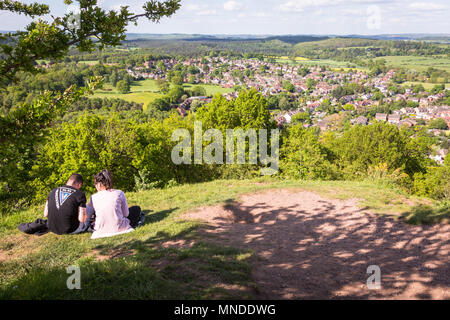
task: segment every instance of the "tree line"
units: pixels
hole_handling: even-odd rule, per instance
[[[134,119],[125,117],[119,113],[104,116],[84,114],[77,122],[63,123],[50,129],[47,136],[34,146],[34,152],[22,153],[18,159],[25,165],[19,176],[17,170],[3,172],[1,197],[3,210],[10,209],[18,204],[41,203],[51,188],[63,182],[69,174],[76,171],[87,177],[106,167],[115,173],[116,186],[125,191],[134,191],[165,187],[169,185],[207,181],[222,178],[249,178],[258,176],[262,165],[227,165],[213,164],[175,165],[171,159],[171,152],[176,143],[171,139],[174,129],[186,128],[194,138],[194,121],[202,121],[204,130],[214,128],[224,132],[228,129],[274,129],[275,124],[271,116],[267,99],[260,93],[254,90],[243,90],[238,98],[230,101],[219,95],[209,104],[199,107],[196,113],[183,118],[173,111],[163,120],[152,119],[140,123]],[[411,137],[411,131],[380,122],[373,125],[346,127],[340,132],[321,132],[316,128],[304,128],[301,123],[284,129],[281,136],[279,179],[353,180],[376,179],[401,187],[406,191],[439,199],[449,199],[450,163],[448,156],[444,166],[436,166],[428,157],[431,145],[426,136]],[[92,186],[86,184],[86,192],[93,192]]]

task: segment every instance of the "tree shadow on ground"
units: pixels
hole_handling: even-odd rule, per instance
[[[120,239],[94,246],[96,255],[78,260],[82,277],[82,290],[68,290],[66,284],[68,275],[64,267],[47,268],[43,262],[30,267],[22,277],[0,287],[0,299],[219,299],[223,298],[242,299],[248,298],[273,299],[448,299],[450,282],[449,246],[450,225],[411,225],[359,209],[355,200],[326,200],[312,193],[281,190],[245,197],[239,202],[230,199],[216,209],[224,214],[214,216],[215,211],[205,207],[198,214],[199,218],[209,215],[209,224],[203,227],[181,220],[171,223],[172,230],[162,230],[151,236],[140,235],[138,240],[131,234]],[[381,273],[381,290],[369,290],[366,284],[368,277],[367,268],[372,265],[380,266]],[[148,228],[169,218],[177,207],[153,213],[149,212],[144,227]]]
[[[417,205],[410,210],[403,213],[401,217],[403,221],[407,223],[416,225],[421,224],[432,224],[444,222],[450,222],[450,205],[448,205],[436,208],[432,207],[428,205]]]
[[[176,208],[166,209],[168,210],[163,210],[158,212],[152,213],[154,211],[150,210],[145,210],[141,211],[145,214],[145,221],[143,225],[145,225],[151,223],[155,223],[161,221],[165,219],[170,215],[179,209],[177,206]]]
[[[251,283],[251,269],[244,256],[252,256],[250,251],[201,241],[197,236],[198,225],[181,221],[175,221],[170,224],[174,231],[159,231],[151,236],[140,236],[141,239],[136,239],[130,234],[124,235],[125,240],[117,238],[110,242],[106,241],[93,247],[91,252],[84,258],[79,259],[76,263],[80,268],[82,290],[68,290],[66,282],[69,276],[65,266],[45,267],[43,263],[35,263],[29,267],[25,274],[10,283],[0,285],[0,299],[244,299],[253,297],[252,288],[247,287]],[[153,213],[145,209],[147,217],[145,224],[147,228],[168,218],[178,207]],[[7,268],[12,269],[12,265]]]
[[[308,193],[281,196],[282,200],[269,203],[251,197],[243,203],[228,203],[223,206],[224,210],[232,213],[234,223],[230,224],[230,219],[220,216],[212,220],[214,227],[204,231],[218,243],[225,243],[234,247],[250,249],[255,251],[258,258],[253,263],[253,278],[260,287],[261,293],[257,298],[270,299],[366,299],[370,298],[391,299],[450,299],[450,267],[448,258],[450,227],[446,225],[427,225],[415,226],[367,212],[349,201],[325,200],[315,197],[299,201],[298,197],[311,197]],[[367,268],[373,264],[381,268],[381,290],[368,290],[367,280],[371,274],[367,274]]]

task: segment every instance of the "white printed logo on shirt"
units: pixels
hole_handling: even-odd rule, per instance
[[[55,193],[55,200],[58,211],[63,204],[72,194],[76,192],[77,191],[69,188],[67,188],[61,187],[57,189]]]

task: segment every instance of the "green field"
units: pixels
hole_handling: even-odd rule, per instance
[[[341,68],[349,70],[350,69],[363,70],[363,68],[359,67],[355,64],[348,62],[331,60],[329,59],[323,59],[319,60],[312,60],[302,61],[301,64],[313,66],[323,66],[336,69],[341,69]]]
[[[100,91],[102,92],[97,92],[92,96],[95,98],[107,98],[111,99],[113,98],[122,99],[129,102],[133,102],[141,104],[145,107],[146,106],[151,102],[158,98],[162,97],[162,95],[157,93],[147,92],[134,92],[127,94],[122,94],[115,92],[106,92]]]
[[[131,93],[125,94],[118,93],[114,87],[109,84],[104,84],[103,89],[97,90],[93,96],[95,98],[115,98],[122,99],[129,102],[133,102],[143,104],[144,108],[151,102],[158,98],[162,97],[162,94],[159,93],[154,80],[146,80],[142,81],[136,81],[132,83],[131,88]]]
[[[343,69],[347,71],[350,69],[355,69],[359,71],[363,71],[365,69],[360,67],[353,63],[342,61],[338,61],[327,59],[309,59],[298,57],[294,63],[289,57],[278,57],[274,60],[278,63],[282,63],[290,65],[295,65],[318,66],[323,66],[336,69]]]
[[[143,103],[144,108],[151,102],[158,98],[160,98],[164,95],[160,93],[155,80],[148,79],[146,80],[138,81],[134,81],[131,86],[131,93],[125,94],[121,94],[116,91],[110,84],[105,84],[102,89],[97,90],[93,96],[95,98],[117,98],[125,100],[130,102]],[[197,84],[194,85],[190,84],[184,84],[183,87],[188,90],[190,90],[195,87],[198,86],[205,88],[208,96],[212,96],[216,94],[221,94],[230,93],[234,91],[233,89],[223,88],[219,86],[215,85]]]
[[[443,57],[431,57],[409,56],[386,56],[377,58],[386,60],[386,64],[395,67],[401,67],[406,68],[412,70],[420,71],[424,71],[431,67],[437,69],[444,70],[450,73],[450,59]]]
[[[427,90],[429,90],[433,88],[436,84],[432,83],[425,83],[421,82],[407,81],[409,82],[405,82],[401,85],[405,86],[409,86],[408,87],[412,85],[412,86],[420,84]],[[445,86],[450,89],[450,83],[446,83]]]
[[[199,84],[184,84],[183,87],[188,90],[192,90],[193,88],[198,86],[202,87],[206,90],[207,94],[207,96],[213,96],[217,94],[225,94],[234,92],[234,89],[230,88],[223,88],[219,86],[215,85]]]

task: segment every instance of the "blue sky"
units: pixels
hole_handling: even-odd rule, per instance
[[[359,34],[414,33],[445,33],[450,34],[450,0],[444,0],[279,0],[182,0],[182,8],[173,17],[164,19],[158,24],[142,21],[138,27],[130,26],[128,31],[139,33],[188,33],[211,34]],[[24,27],[28,22],[27,18],[0,11],[0,30],[16,30]],[[105,8],[117,8],[121,5],[127,5],[137,13],[142,11],[141,6],[146,1],[132,0],[99,0],[100,5]],[[49,4],[56,14],[63,14],[67,9],[62,0],[46,0],[38,2]]]

